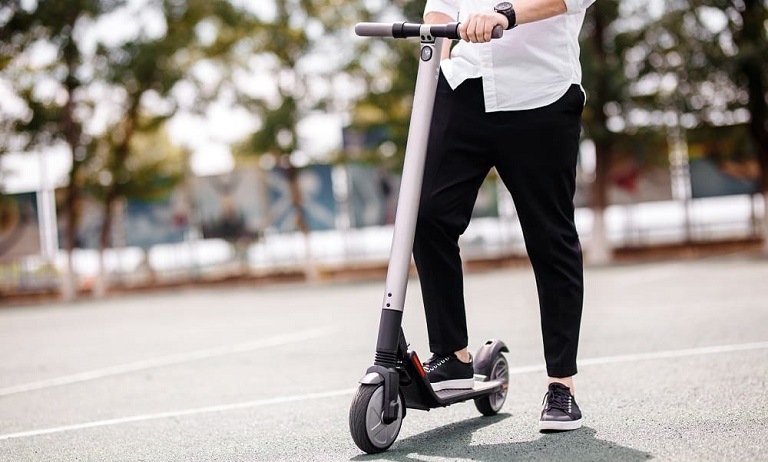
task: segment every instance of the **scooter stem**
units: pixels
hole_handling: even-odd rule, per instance
[[[420,57],[413,104],[396,213],[393,235],[382,309],[403,312],[421,192],[429,131],[434,105],[441,51],[443,40],[422,33]]]
[[[420,57],[410,123],[395,220],[377,343],[375,364],[392,368],[396,365],[403,313],[416,225],[418,214],[430,126],[434,105],[440,59],[443,40],[432,36],[429,25],[422,25],[420,36],[421,42]]]

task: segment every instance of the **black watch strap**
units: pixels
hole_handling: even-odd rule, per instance
[[[494,7],[494,11],[498,13],[503,14],[508,20],[508,26],[506,30],[512,29],[517,25],[516,14],[512,3],[504,1],[498,4]]]

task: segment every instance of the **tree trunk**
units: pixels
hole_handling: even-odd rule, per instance
[[[304,215],[304,210],[300,187],[298,179],[299,171],[285,155],[284,157],[285,166],[288,180],[292,203],[296,213],[297,219],[296,223],[304,238],[305,278],[310,281],[315,281],[319,279],[319,273],[313,257],[310,238],[310,230]]]
[[[110,240],[115,202],[122,196],[119,187],[120,175],[124,171],[126,161],[130,154],[130,142],[134,134],[139,112],[139,102],[143,91],[139,91],[138,96],[134,97],[123,124],[123,132],[114,150],[114,156],[111,163],[112,181],[108,187],[104,202],[104,217],[99,242],[99,272],[94,290],[94,295],[100,298],[106,295],[109,287],[109,278],[104,263],[104,252],[111,245]]]
[[[93,292],[94,297],[99,298],[103,298],[109,289],[109,276],[105,264],[105,251],[111,244],[110,239],[112,227],[114,205],[116,198],[115,194],[111,192],[105,200],[104,209],[104,219],[100,233],[99,242],[99,267],[96,281],[94,285]]]
[[[763,200],[762,234],[763,243],[762,252],[764,255],[768,256],[768,191],[763,191],[761,196]]]
[[[610,144],[605,142],[595,143],[596,158],[595,175],[592,187],[591,202],[593,213],[592,231],[590,245],[586,257],[587,262],[591,264],[606,264],[612,260],[612,247],[608,236],[605,215],[605,211],[608,205],[609,173],[612,153]]]
[[[74,271],[73,258],[73,253],[79,221],[79,211],[77,207],[79,196],[79,187],[78,180],[79,172],[82,162],[83,153],[79,152],[83,149],[81,141],[82,129],[80,125],[76,120],[74,114],[74,94],[79,85],[76,77],[78,52],[73,38],[69,36],[69,42],[64,47],[64,58],[67,70],[65,84],[67,99],[63,112],[62,121],[62,131],[72,154],[72,166],[69,176],[69,183],[66,190],[65,205],[66,212],[68,216],[66,245],[67,267],[63,275],[62,286],[62,298],[66,301],[71,301],[77,298],[77,279]],[[78,15],[73,15],[72,28]]]
[[[602,67],[597,74],[596,94],[590,96],[595,100],[595,121],[599,131],[594,135],[595,151],[595,176],[591,192],[591,204],[593,211],[593,222],[591,240],[585,258],[589,264],[606,264],[612,259],[612,252],[606,229],[605,218],[605,210],[608,205],[609,174],[613,148],[607,126],[607,118],[603,109],[608,98],[609,87],[608,72],[606,68],[607,56],[605,48],[605,40],[606,30],[605,17],[600,11],[597,3],[593,8],[597,8],[594,13],[594,33],[592,38],[597,65]]]
[[[764,252],[768,254],[768,194],[768,103],[766,103],[766,92],[768,84],[765,80],[766,71],[765,56],[765,41],[764,20],[766,13],[766,7],[763,0],[744,0],[744,7],[741,11],[743,25],[740,33],[736,37],[736,41],[739,48],[739,71],[745,80],[749,97],[748,102],[748,107],[750,114],[749,130],[756,148],[756,153],[761,172],[760,179],[760,190],[764,199],[763,228]]]
[[[77,163],[73,162],[72,169],[69,175],[69,183],[66,189],[64,208],[68,217],[67,224],[65,246],[67,266],[62,276],[61,286],[62,292],[62,297],[64,301],[71,301],[75,299],[77,295],[77,287],[76,277],[74,269],[73,257],[75,242],[79,221],[79,214],[77,208],[77,203],[79,195],[79,190],[75,180],[77,176]]]

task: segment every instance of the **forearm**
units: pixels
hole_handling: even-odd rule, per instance
[[[512,0],[514,7],[517,25],[539,21],[566,13],[575,13],[581,11],[595,0]],[[465,17],[459,30],[462,40],[474,42],[486,42],[491,39],[492,31],[497,24],[506,29],[510,28],[506,15],[492,11],[472,12]],[[424,17],[426,23],[445,23],[456,20],[446,13],[450,10],[446,8],[442,11],[428,10]],[[439,1],[441,6],[445,7],[444,0],[435,0],[436,5]],[[428,2],[427,9],[431,8]],[[447,56],[444,50],[443,57]]]
[[[568,12],[567,2],[581,4],[582,0],[513,0],[515,16],[515,25],[530,23],[550,18]],[[460,34],[462,39],[471,42],[480,43],[489,41],[492,36],[492,31],[495,26],[499,25],[505,29],[510,29],[508,18],[503,14],[492,11],[471,12],[460,26]]]
[[[515,0],[513,3],[518,25],[537,21],[550,18],[562,14],[566,12],[566,4],[564,0]]]
[[[451,17],[444,13],[435,11],[425,12],[424,18],[424,22],[430,24],[445,24],[456,21],[456,19]]]

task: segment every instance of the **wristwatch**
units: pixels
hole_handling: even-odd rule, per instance
[[[503,14],[508,20],[508,26],[506,30],[513,29],[517,24],[516,15],[512,2],[505,1],[498,4],[494,7],[494,11],[498,13]]]

